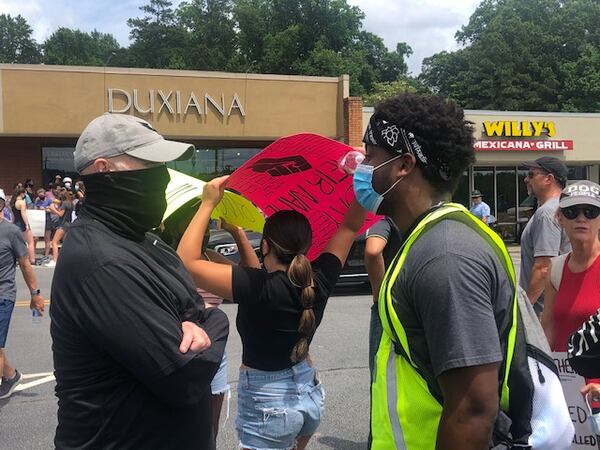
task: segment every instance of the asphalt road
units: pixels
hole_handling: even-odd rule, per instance
[[[363,290],[351,288],[344,289],[331,298],[324,318],[311,347],[311,353],[320,373],[326,392],[326,413],[320,427],[308,448],[312,450],[318,449],[365,450],[368,434],[369,394],[367,356],[367,338],[371,297]],[[53,448],[53,439],[56,422],[57,403],[54,392],[53,370],[48,318],[44,317],[40,324],[33,324],[27,301],[18,302],[13,315],[6,348],[9,361],[25,375],[19,391],[7,400],[0,400],[0,449],[25,450],[48,449]],[[233,326],[227,346],[229,362],[229,379],[232,389],[229,417],[225,422],[226,409],[224,405],[218,444],[218,449],[237,450],[237,441],[234,425],[236,412],[237,372],[241,358],[241,347],[239,338]],[[53,269],[35,268],[36,274],[43,295],[48,299]],[[29,299],[28,290],[18,274],[18,300]],[[229,317],[232,325],[235,321],[236,305],[227,304],[222,307]],[[518,270],[519,260],[515,261]]]
[[[343,294],[331,298],[324,318],[311,347],[311,353],[320,373],[326,392],[326,415],[317,434],[309,446],[310,449],[337,449],[352,450],[365,449],[368,432],[369,396],[367,357],[367,336],[368,332],[370,297],[364,290],[356,289],[361,295],[354,295],[354,289],[344,289]],[[27,302],[18,302],[12,318],[6,350],[9,361],[27,377],[9,400],[0,400],[0,449],[31,450],[53,448],[53,439],[56,422],[57,403],[54,393],[53,371],[48,317],[43,317],[41,324],[33,324]],[[241,346],[239,338],[233,326],[227,346],[229,362],[229,379],[232,389],[229,417],[225,422],[226,409],[224,405],[218,444],[219,449],[237,449],[237,440],[234,425],[235,421],[238,369],[241,359]],[[36,275],[44,296],[48,299],[53,269],[36,268]],[[235,323],[236,305],[226,304],[222,308],[230,318],[231,324]],[[19,276],[18,299],[28,299],[28,291]]]

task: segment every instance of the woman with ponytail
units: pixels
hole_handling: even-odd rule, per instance
[[[339,276],[355,237],[364,222],[366,212],[354,201],[350,207],[343,222],[328,243],[323,253],[311,263],[306,255],[311,245],[312,233],[308,220],[300,213],[293,211],[279,211],[268,218],[265,224],[261,245],[263,268],[222,265],[201,259],[202,240],[212,212],[223,196],[227,177],[219,177],[205,184],[201,206],[180,241],[177,252],[199,287],[233,301],[238,304],[236,324],[243,345],[242,364],[239,372],[237,431],[241,448],[250,450],[273,449],[304,449],[319,425],[324,403],[324,393],[309,355],[309,347],[322,318],[328,298]],[[240,248],[240,252],[252,250]]]

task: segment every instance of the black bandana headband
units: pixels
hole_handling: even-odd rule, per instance
[[[445,180],[449,179],[448,169],[446,164],[439,161],[436,163],[430,160],[424,152],[413,132],[409,131],[374,114],[371,118],[364,134],[363,141],[365,144],[378,146],[399,154],[411,153],[423,167],[431,168],[435,166],[440,177]]]

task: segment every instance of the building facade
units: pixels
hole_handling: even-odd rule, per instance
[[[192,143],[198,148],[190,161],[173,163],[173,167],[204,179],[232,171],[278,137],[301,132],[313,132],[338,140],[347,141],[353,123],[358,123],[358,135],[361,131],[362,105],[357,109],[349,104],[349,76],[331,77],[309,77],[164,70],[0,64],[0,185],[9,193],[14,184],[33,177],[36,186],[50,182],[56,174],[75,176],[72,155],[79,134],[92,119],[106,112],[136,115],[149,121],[165,137]],[[356,119],[348,120],[350,112]]]
[[[488,203],[497,221],[496,229],[506,241],[517,241],[525,224],[533,212],[535,201],[527,192],[524,180],[527,170],[522,164],[544,156],[553,156],[564,160],[568,167],[570,180],[585,179],[599,181],[600,143],[593,130],[600,128],[600,114],[529,112],[487,111],[465,110],[466,119],[474,123],[476,162],[464,175],[453,199],[467,206],[470,202],[470,192],[475,188],[482,192],[484,201]],[[363,130],[373,113],[373,108],[363,108]]]
[[[73,167],[73,152],[78,136],[89,121],[105,112],[137,115],[149,121],[165,137],[192,143],[198,148],[191,160],[171,163],[171,167],[203,179],[231,172],[278,137],[303,132],[312,132],[345,142],[352,146],[362,146],[362,134],[373,112],[373,108],[363,108],[361,98],[349,97],[349,79],[347,75],[336,77],[313,77],[141,69],[0,64],[0,185],[8,194],[16,183],[33,177],[36,186],[45,185],[57,175],[77,177]],[[454,199],[468,206],[472,189],[480,189],[497,220],[497,230],[507,240],[517,240],[524,224],[532,214],[534,202],[528,195],[523,181],[526,171],[522,164],[547,154],[564,159],[570,170],[570,179],[599,180],[600,153],[594,131],[600,128],[600,114],[577,114],[534,112],[468,111],[465,116],[474,124],[477,162],[464,174]]]

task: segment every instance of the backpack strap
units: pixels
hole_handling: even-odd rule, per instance
[[[565,254],[561,255],[551,258],[551,263],[550,280],[553,287],[557,292],[560,286],[564,267],[567,257],[570,253]]]

